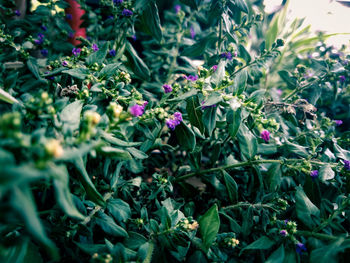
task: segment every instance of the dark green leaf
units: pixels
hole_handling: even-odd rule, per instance
[[[91,65],[95,63],[100,64],[102,64],[107,54],[108,48],[108,43],[106,43],[101,46],[98,51],[94,52],[86,58],[86,61],[88,65]]]
[[[285,257],[284,253],[285,254],[283,243],[278,249],[273,252],[267,260],[266,263],[283,263],[284,261],[284,255]]]
[[[229,199],[231,203],[236,203],[238,199],[238,186],[234,179],[225,171],[223,169],[222,171],[224,178],[226,188],[228,193]]]
[[[107,203],[107,208],[113,216],[117,222],[122,222],[128,220],[131,216],[131,212],[129,204],[120,199],[110,199]]]
[[[305,225],[311,229],[316,226],[316,224],[315,219],[319,218],[320,214],[320,212],[318,208],[312,203],[306,195],[303,190],[299,185],[297,188],[296,186],[296,196],[295,194],[296,202],[296,213],[299,220]]]
[[[199,221],[199,230],[202,237],[204,249],[205,248],[207,252],[208,250],[212,244],[215,239],[220,227],[220,219],[218,213],[218,208],[216,204],[214,204],[204,215],[200,217]]]
[[[185,149],[190,150],[188,151],[193,151],[196,145],[196,141],[194,132],[188,126],[182,122],[181,123],[181,124],[175,127],[175,133],[178,140],[178,143]]]
[[[96,218],[96,222],[106,234],[112,235],[116,237],[128,237],[128,234],[125,229],[115,223],[112,217],[110,217],[104,213],[99,213],[98,217]]]
[[[187,104],[186,105],[186,109],[190,123],[194,126],[197,127],[200,131],[202,134],[204,131],[204,127],[202,119],[202,111],[199,109],[198,108],[200,105],[197,96],[192,96],[186,100]]]
[[[237,136],[241,152],[242,157],[245,159],[250,159],[254,157],[257,152],[257,145],[258,145],[256,137],[254,136],[244,124],[241,124],[237,134]]]

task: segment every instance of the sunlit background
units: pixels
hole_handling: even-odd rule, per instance
[[[288,19],[292,20],[295,18],[305,18],[304,26],[311,25],[311,31],[324,31],[327,33],[344,33],[329,38],[326,42],[339,48],[342,44],[349,45],[350,41],[350,8],[346,5],[350,5],[350,1],[320,0],[290,0],[288,7]],[[282,0],[264,0],[265,10],[267,13],[271,13],[278,9],[282,2]]]

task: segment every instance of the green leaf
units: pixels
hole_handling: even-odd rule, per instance
[[[12,96],[7,92],[1,88],[0,89],[0,100],[4,101],[11,104],[15,103],[19,103],[19,101],[15,98]]]
[[[203,55],[204,54],[207,47],[211,42],[216,40],[217,39],[217,35],[213,32],[207,36],[201,39],[201,41],[199,41],[192,45],[185,48],[184,49],[181,54],[183,56],[185,56],[194,57]]]
[[[53,180],[53,185],[55,189],[56,199],[57,202],[65,213],[69,216],[73,218],[75,218],[79,220],[83,220],[85,218],[77,209],[74,204],[71,193],[69,189],[68,183],[68,172],[65,166],[60,166],[58,167],[56,166],[51,168],[51,173],[55,175],[56,178],[59,178]]]
[[[273,240],[266,236],[263,236],[261,237],[252,243],[242,249],[239,255],[240,255],[246,250],[266,250],[271,248],[275,243]]]
[[[316,226],[316,222],[319,221],[320,212],[318,208],[311,202],[304,192],[302,188],[303,187],[297,186],[296,189],[295,200],[296,198],[296,213],[298,218],[303,224],[311,229],[315,227]]]
[[[320,169],[319,174],[320,172],[319,176],[320,180],[324,181],[333,179],[335,175],[335,173],[330,165],[331,164],[327,164],[323,165]]]
[[[141,25],[145,32],[151,35],[159,42],[162,40],[162,30],[159,17],[158,10],[156,3],[153,1],[149,1],[145,9],[144,9],[140,18]]]
[[[104,206],[105,202],[103,198],[99,192],[96,189],[87,172],[85,168],[85,166],[82,157],[80,157],[73,160],[72,161],[76,168],[80,173],[79,179],[81,182],[90,199],[98,204],[102,206]]]
[[[240,57],[241,57],[245,60],[247,64],[250,63],[251,59],[251,57],[249,53],[246,49],[242,44],[239,44],[238,48]]]
[[[98,150],[100,153],[111,158],[121,160],[131,160],[132,158],[129,152],[125,150],[109,146],[103,146],[98,149]]]
[[[202,237],[203,242],[203,246],[207,252],[215,239],[220,227],[220,220],[218,212],[218,208],[216,204],[214,204],[204,215],[200,217],[199,221],[199,230]]]
[[[213,75],[211,77],[211,83],[215,84],[215,86],[217,86],[221,83],[225,76],[225,70],[226,62],[225,60],[221,60],[219,63],[217,68]]]
[[[110,199],[107,203],[107,208],[117,222],[124,222],[130,218],[131,218],[131,212],[129,204],[120,199]]]
[[[126,149],[134,158],[139,159],[144,159],[148,158],[148,155],[141,151],[133,147],[128,148]]]
[[[106,234],[112,235],[116,237],[128,237],[128,234],[125,229],[115,223],[112,217],[109,216],[104,213],[99,213],[97,219],[96,217],[96,222]]]
[[[266,182],[270,191],[273,192],[279,189],[279,188],[281,181],[282,176],[281,171],[281,165],[279,164],[271,164],[267,172]]]
[[[202,111],[199,109],[198,108],[200,105],[197,96],[192,96],[186,100],[186,109],[190,123],[194,126],[198,128],[202,134],[204,131],[204,127],[202,119]]]
[[[285,147],[289,153],[290,152],[296,154],[298,156],[306,158],[310,155],[309,154],[307,151],[307,148],[297,144],[291,143],[287,141]]]
[[[150,72],[148,67],[138,55],[134,48],[133,47],[128,41],[126,44],[125,52],[127,52],[125,54],[128,58],[128,64],[131,68],[134,74],[139,78],[143,80],[149,80],[150,78]]]
[[[215,129],[216,125],[217,107],[215,106],[216,107],[211,107],[204,109],[204,112],[202,118],[205,127],[206,133],[207,131],[208,136],[211,136],[214,129]]]
[[[246,70],[242,70],[236,74],[233,87],[234,87],[234,91],[232,92],[236,95],[239,95],[243,93],[245,90],[247,85],[248,75]]]
[[[28,68],[32,73],[38,80],[42,79],[40,74],[39,67],[37,63],[37,60],[36,59],[31,57],[31,58],[28,59],[27,64]]]
[[[104,61],[108,51],[108,42],[105,43],[101,46],[98,51],[94,52],[86,58],[86,61],[88,65],[91,65],[95,63],[100,64],[102,64]]]
[[[223,173],[225,184],[228,194],[230,202],[232,203],[236,203],[238,199],[238,186],[234,179],[225,171],[223,169],[221,172]]]
[[[287,84],[290,89],[294,89],[296,87],[297,81],[295,77],[293,77],[293,75],[287,71],[285,70],[281,70],[283,71],[279,71],[278,73],[283,80],[283,81],[287,83]]]
[[[59,259],[58,251],[56,247],[52,241],[48,238],[37,214],[36,207],[33,198],[32,194],[28,186],[22,184],[21,188],[13,187],[13,190],[11,192],[11,200],[12,208],[17,211],[17,212],[21,217],[25,224],[27,231],[47,249],[50,253],[51,257],[55,260]]]
[[[230,109],[227,115],[228,131],[232,139],[234,139],[237,134],[238,131],[242,121],[241,113],[241,109],[240,108],[236,110],[235,111],[231,109]]]
[[[169,99],[168,102],[176,102],[185,100],[197,94],[198,93],[197,89],[191,89],[191,90],[185,93],[183,93],[183,94],[172,99]]]
[[[223,100],[222,98],[222,94],[218,92],[214,92],[212,93],[208,96],[209,97],[205,99],[204,104],[200,105],[203,107],[205,107],[215,105]]]
[[[340,257],[339,259],[338,254],[342,252],[346,249],[350,248],[350,241],[348,240],[344,240],[344,238],[338,238],[337,240],[326,246],[323,246],[312,251],[310,257],[310,262],[313,263],[336,263],[341,262]]]
[[[110,76],[115,74],[117,71],[117,70],[121,64],[122,63],[111,63],[113,64],[109,64],[102,68],[102,69],[99,73],[99,75],[98,73],[99,78],[103,77],[107,77],[106,78]]]
[[[125,239],[125,243],[124,241],[125,246],[131,249],[136,250],[141,246],[147,242],[147,240],[145,237],[138,233],[136,232],[130,231],[128,232],[129,236],[129,237]]]
[[[124,141],[120,139],[113,136],[112,134],[102,131],[101,133],[101,137],[106,140],[106,141],[110,143],[118,146],[129,147],[138,146],[142,144],[142,142],[130,142]]]
[[[69,104],[60,112],[59,117],[61,121],[63,124],[63,132],[66,133],[68,129],[69,130],[73,131],[79,128],[80,122],[80,117],[83,105],[83,101],[79,100],[78,100]]]
[[[62,73],[67,74],[75,78],[81,79],[82,80],[86,79],[89,74],[90,73],[88,69],[79,67],[80,68],[76,68],[62,71]]]
[[[252,158],[256,155],[257,151],[257,145],[258,145],[256,137],[252,134],[246,126],[245,124],[241,124],[237,134],[237,136],[241,152],[242,158],[245,159],[250,159]]]
[[[283,243],[279,248],[272,253],[265,263],[283,263],[284,261],[285,253]]]
[[[185,149],[191,151],[193,151],[196,145],[196,141],[194,132],[188,126],[182,122],[181,121],[180,125],[176,126],[175,131],[176,136],[178,140],[179,145],[180,145]]]
[[[235,1],[235,5],[242,11],[246,13],[250,12],[249,11],[248,7],[245,1],[246,0],[233,0]]]

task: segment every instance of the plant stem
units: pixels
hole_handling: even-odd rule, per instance
[[[87,225],[91,220],[96,213],[101,210],[105,208],[104,207],[97,205],[96,205],[94,209],[92,211],[85,219],[81,224],[83,225]],[[104,201],[106,201],[110,199],[113,195],[113,192],[110,192],[106,193],[103,197]]]
[[[339,237],[331,235],[324,234],[320,233],[316,233],[308,231],[300,231],[300,230],[296,232],[296,235],[303,236],[314,237],[319,239],[330,240],[334,240],[339,238]]]
[[[287,163],[300,162],[307,161],[311,163],[311,164],[320,165],[325,165],[326,163],[318,161],[313,160],[301,159],[287,159],[285,160],[258,160],[248,161],[227,165],[226,165],[219,167],[207,169],[200,171],[192,172],[176,178],[175,181],[176,182],[182,181],[194,176],[202,175],[204,174],[216,172],[222,170],[231,169],[246,166],[256,165],[266,163],[277,163],[282,164]],[[337,165],[335,164],[330,164],[333,165]]]

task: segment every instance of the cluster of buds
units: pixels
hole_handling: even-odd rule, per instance
[[[55,108],[52,105],[53,101],[52,99],[46,91],[43,91],[40,95],[40,97],[32,97],[28,102],[27,107],[27,111],[29,115],[28,117],[39,116],[37,115],[45,114],[54,115],[56,112]]]
[[[281,210],[286,210],[288,206],[288,202],[286,200],[279,198],[278,197],[277,204]]]
[[[101,69],[101,66],[96,62],[94,63],[90,66],[89,67],[91,70],[98,71]]]
[[[229,247],[234,248],[238,245],[239,245],[239,240],[235,238],[231,237],[228,237],[224,239],[224,244]]]
[[[210,71],[202,66],[200,66],[197,68],[198,76],[201,78],[206,78],[208,77],[210,72],[208,72]]]
[[[91,258],[92,262],[96,262],[107,263],[113,262],[113,257],[109,254],[101,255],[97,253],[94,253]]]
[[[132,81],[131,80],[130,74],[123,71],[122,71],[117,75],[119,76],[115,76],[115,80],[118,81],[126,83],[124,84],[128,84]]]
[[[145,120],[148,119],[158,118],[159,120],[163,120],[168,117],[168,113],[162,108],[158,107],[146,111],[145,114],[142,115],[141,119]]]
[[[45,150],[47,154],[51,157],[58,158],[62,156],[64,151],[59,141],[55,139],[51,139],[45,143]]]
[[[135,224],[140,228],[144,223],[144,220],[142,218],[138,218],[134,220]]]
[[[107,111],[109,116],[113,118],[111,119],[119,119],[120,116],[123,111],[123,107],[115,102],[110,102],[109,106],[107,107]]]
[[[100,121],[101,117],[99,114],[93,111],[86,111],[84,114],[83,120],[81,124],[80,135],[80,139],[83,140],[87,140],[91,138],[95,133],[95,128]]]
[[[19,112],[9,112],[11,113],[6,113],[1,116],[0,119],[0,129],[1,133],[5,135],[7,137],[18,137],[20,134],[21,120],[21,116]]]
[[[198,222],[191,217],[187,217],[182,219],[177,223],[176,228],[179,228],[187,232],[192,231],[193,231],[197,230],[199,226]]]

